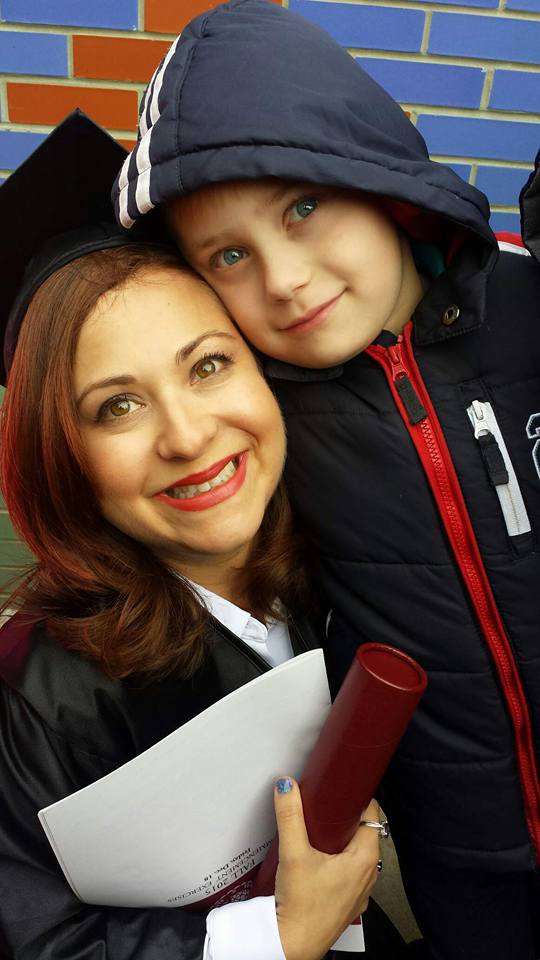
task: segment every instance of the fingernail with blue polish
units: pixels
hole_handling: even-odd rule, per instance
[[[288,778],[277,779],[276,787],[278,794],[285,794],[291,792],[293,788],[293,782]]]

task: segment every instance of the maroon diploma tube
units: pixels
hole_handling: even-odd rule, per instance
[[[378,643],[368,643],[359,648],[307,763],[300,784],[307,829],[311,845],[327,854],[342,851],[355,832],[363,812],[374,795],[427,683],[426,673],[412,658],[397,649]],[[250,893],[251,897],[273,895],[278,857],[277,837],[260,867]]]

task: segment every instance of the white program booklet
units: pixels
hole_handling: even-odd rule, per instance
[[[125,907],[186,907],[215,896],[235,884],[240,886],[233,899],[243,899],[242,881],[264,857],[275,833],[272,786],[275,778],[286,773],[299,777],[331,705],[322,651],[312,650],[294,658],[242,686],[138,756],[96,782],[40,811],[38,816],[73,892],[86,903]]]

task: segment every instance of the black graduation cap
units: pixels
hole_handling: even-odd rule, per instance
[[[140,239],[163,241],[156,233],[156,222],[149,223],[145,233],[134,236],[116,225],[110,194],[112,184],[127,154],[124,148],[80,110],[76,110],[59,124],[36,150],[0,187],[0,291],[0,333],[3,344],[3,362],[0,366],[0,382],[5,383],[16,345],[19,329],[30,301],[41,284],[60,267],[91,251],[130,244]]]

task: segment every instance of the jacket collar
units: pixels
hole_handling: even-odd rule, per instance
[[[440,343],[477,329],[483,322],[486,310],[487,281],[498,259],[498,248],[475,238],[471,238],[456,254],[444,272],[431,281],[429,288],[413,315],[415,345],[419,346]]]

